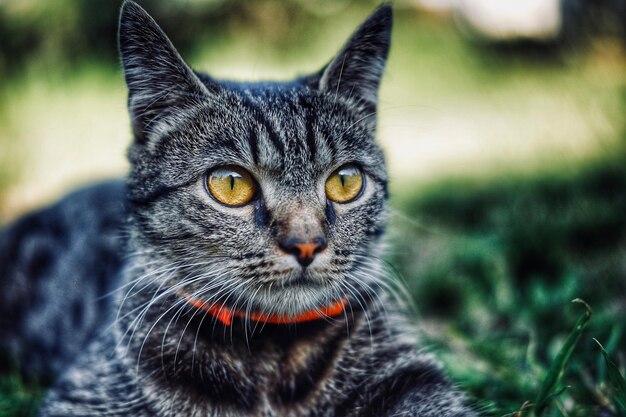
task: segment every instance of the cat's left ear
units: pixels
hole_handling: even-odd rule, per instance
[[[375,111],[380,83],[389,51],[392,23],[392,8],[390,4],[386,3],[379,7],[353,34],[333,60],[318,74],[308,80],[310,85],[319,89],[354,99],[365,112],[370,113]]]

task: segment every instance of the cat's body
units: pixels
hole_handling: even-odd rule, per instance
[[[42,416],[471,416],[462,396],[449,385],[430,356],[417,351],[414,328],[409,326],[401,308],[385,295],[379,242],[386,222],[387,183],[383,155],[374,138],[377,92],[389,45],[391,7],[383,6],[365,22],[335,59],[319,73],[287,83],[240,84],[219,82],[191,71],[153,20],[135,3],[125,2],[120,20],[120,47],[126,76],[135,140],[128,154],[131,162],[127,198],[114,193],[112,207],[124,207],[118,214],[130,218],[118,241],[124,255],[110,257],[110,264],[122,266],[110,278],[122,288],[115,292],[115,319],[102,329],[59,380],[43,404]],[[84,201],[86,211],[98,219],[101,207]]]
[[[51,206],[27,215],[0,231],[0,348],[16,358],[26,375],[48,377],[59,373],[84,349],[87,341],[109,321],[114,299],[105,296],[119,287],[119,272],[124,256],[124,230],[128,212],[125,201],[126,188],[123,181],[112,181],[90,186],[73,193]]]
[[[384,416],[406,415],[419,416],[466,416],[461,399],[434,365],[432,356],[415,352],[415,339],[407,336],[410,329],[396,312],[381,313],[376,305],[371,305],[367,321],[362,313],[353,313],[332,322],[320,321],[290,327],[268,324],[246,334],[242,321],[227,327],[191,310],[178,314],[173,311],[161,316],[167,307],[149,313],[145,320],[149,324],[159,319],[166,325],[154,328],[146,339],[150,327],[138,330],[129,349],[119,331],[99,339],[64,378],[47,400],[46,415],[62,416],[103,415],[164,416]],[[350,337],[346,337],[346,323],[350,329]]]

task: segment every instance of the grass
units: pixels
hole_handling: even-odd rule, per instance
[[[611,360],[610,356],[604,348],[601,343],[594,339],[600,348],[604,358],[607,369],[608,381],[609,381],[610,399],[615,409],[622,415],[626,415],[626,380],[623,375],[618,366]]]
[[[409,289],[425,324],[426,337],[440,353],[450,373],[472,394],[485,415],[501,416],[516,412],[526,403],[537,404],[537,416],[593,416],[604,406],[621,416],[610,400],[606,365],[593,337],[605,343],[608,354],[615,357],[622,370],[625,366],[626,322],[624,267],[626,244],[626,154],[581,168],[575,174],[500,179],[478,185],[461,182],[446,183],[395,202],[400,214],[395,216],[391,260],[408,280]],[[575,325],[576,311],[569,301],[581,297],[593,307],[593,317]],[[573,326],[577,344],[568,333]]]
[[[0,417],[27,417],[36,415],[38,406],[44,394],[44,390],[41,385],[34,381],[26,381],[20,375],[16,366],[7,358],[1,356],[0,361],[1,366],[0,369]]]

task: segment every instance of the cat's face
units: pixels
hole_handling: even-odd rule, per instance
[[[239,84],[218,82],[192,72],[151,18],[138,5],[126,1],[121,16],[120,45],[129,91],[129,104],[136,139],[128,153],[132,164],[128,190],[134,206],[134,229],[139,247],[164,273],[158,275],[161,286],[207,305],[226,304],[232,309],[291,315],[316,309],[344,298],[357,302],[374,290],[378,242],[386,221],[386,174],[382,152],[374,140],[377,91],[389,45],[390,13],[388,6],[380,9],[363,24],[336,58],[319,73],[288,83]]]

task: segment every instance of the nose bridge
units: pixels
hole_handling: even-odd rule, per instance
[[[282,222],[282,234],[285,239],[295,238],[301,241],[306,242],[325,237],[325,232],[323,223],[323,219],[320,212],[315,208],[300,201],[297,202],[284,212],[284,218]]]

